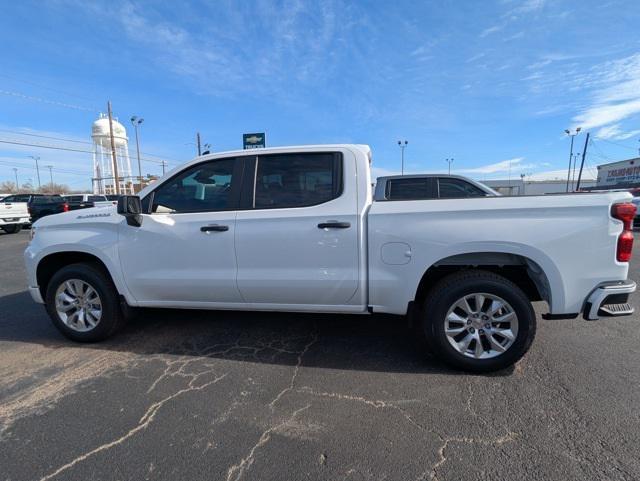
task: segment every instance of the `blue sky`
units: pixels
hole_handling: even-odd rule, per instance
[[[268,145],[347,142],[366,143],[373,147],[375,174],[399,171],[400,157],[397,139],[407,139],[406,169],[413,172],[446,170],[445,158],[454,157],[453,170],[476,178],[504,178],[524,173],[540,178],[561,176],[567,164],[569,144],[563,129],[580,126],[595,138],[587,159],[588,166],[636,156],[640,145],[640,10],[637,1],[575,1],[527,0],[394,2],[288,1],[207,2],[61,1],[4,3],[0,27],[0,140],[52,145],[81,150],[90,149],[90,125],[111,98],[115,115],[124,121],[134,114],[145,118],[140,135],[146,173],[160,173],[159,155],[175,166],[193,156],[195,131],[217,151],[241,148],[241,133],[266,131]],[[53,165],[54,180],[78,189],[90,187],[91,154],[0,143],[0,181],[13,179],[16,166],[21,182],[36,177],[29,154],[41,156],[40,165]],[[583,134],[576,138],[576,151],[583,150]],[[75,142],[48,139],[34,135],[68,139]],[[43,183],[48,179],[48,170],[42,171]]]

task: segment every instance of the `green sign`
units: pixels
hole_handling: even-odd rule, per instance
[[[247,134],[243,134],[243,149],[265,148],[266,144],[266,138],[265,133],[249,133]]]

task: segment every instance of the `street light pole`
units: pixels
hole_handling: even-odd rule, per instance
[[[41,187],[41,183],[39,171],[39,166],[38,162],[40,159],[40,157],[38,156],[28,156],[31,158],[35,160],[36,166],[37,175],[38,183],[38,188],[40,189]]]
[[[451,172],[451,164],[453,163],[454,159],[455,158],[448,158],[444,160],[448,163],[448,173],[450,176]]]
[[[569,192],[569,186],[571,175],[571,168],[573,153],[573,149],[574,137],[579,134],[580,130],[581,132],[581,127],[577,127],[573,133],[568,129],[564,130],[566,134],[571,137],[569,164],[567,177],[566,192]]]
[[[50,175],[50,184],[52,189],[53,189],[53,185],[52,168],[54,166],[50,165],[44,166],[49,169]]]
[[[401,175],[404,175],[404,151],[408,143],[407,139],[403,141],[398,140],[397,142],[401,150]]]
[[[134,115],[130,119],[132,124],[134,127],[136,140],[137,158],[139,174],[139,190],[143,189],[142,188],[142,179],[141,164],[139,144],[139,135],[138,131],[139,125],[145,120],[142,118],[140,118]]]

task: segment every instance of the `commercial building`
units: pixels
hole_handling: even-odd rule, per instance
[[[566,180],[528,180],[514,179],[508,180],[481,180],[480,182],[504,195],[536,195],[558,193],[564,193],[567,189],[567,184]],[[580,188],[591,188],[596,186],[596,180],[592,179],[581,179]]]

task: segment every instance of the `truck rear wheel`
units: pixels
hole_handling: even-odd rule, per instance
[[[430,293],[425,301],[422,319],[423,332],[441,359],[456,368],[474,372],[490,372],[506,368],[517,362],[528,350],[535,336],[536,326],[535,313],[529,300],[520,288],[505,278],[488,271],[470,270],[450,275],[439,282]]]
[[[46,309],[54,324],[63,335],[75,341],[82,342],[95,342],[105,339],[113,334],[123,323],[123,316],[120,308],[117,290],[109,276],[97,266],[84,263],[79,263],[64,267],[54,274],[47,287],[46,298]]]
[[[8,234],[18,233],[21,229],[23,227],[19,224],[9,224],[11,225],[6,225],[2,226],[2,229]]]

